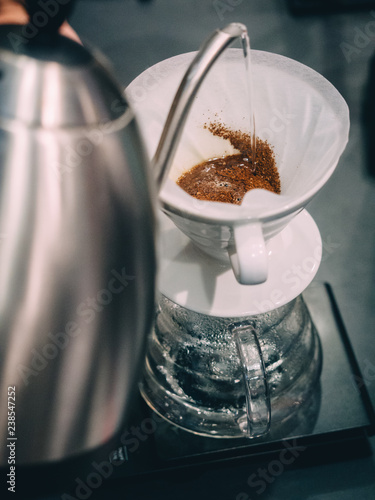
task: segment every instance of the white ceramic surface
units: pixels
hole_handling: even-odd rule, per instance
[[[160,194],[161,206],[178,227],[194,241],[202,250],[224,262],[231,262],[238,282],[248,284],[261,283],[267,279],[270,263],[266,255],[265,243],[279,233],[324,185],[333,172],[348,140],[349,122],[348,108],[343,98],[327,80],[313,70],[293,60],[271,53],[252,50],[253,91],[255,98],[255,122],[257,135],[272,144],[281,180],[281,195],[258,189],[247,192],[241,206],[196,200],[176,185],[176,181],[183,172],[204,160],[234,152],[228,141],[215,137],[204,127],[205,123],[218,120],[234,130],[247,131],[248,115],[246,104],[245,67],[241,49],[229,49],[219,59],[207,75],[191,109],[169,176]],[[171,103],[180,81],[195,53],[180,55],[156,64],[137,77],[126,90],[138,117],[150,157],[154,154]]]
[[[269,276],[267,282],[252,286],[242,285],[236,280],[229,264],[209,256],[193,245],[190,239],[180,231],[166,215],[160,212],[159,260],[158,288],[162,294],[179,305],[200,313],[222,317],[239,317],[263,313],[284,305],[299,295],[310,283],[318,270],[322,254],[322,240],[318,229],[312,217],[304,210],[298,215],[276,236],[266,244],[269,263]]]

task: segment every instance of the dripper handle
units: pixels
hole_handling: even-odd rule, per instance
[[[238,282],[244,285],[254,285],[263,283],[267,280],[268,274],[268,255],[265,243],[262,229],[262,225],[260,221],[254,221],[233,227],[233,244],[229,246],[228,253],[231,263],[233,271]]]
[[[231,328],[238,352],[242,367],[246,396],[246,400],[247,420],[244,426],[239,423],[243,431],[251,438],[263,436],[268,433],[271,421],[271,409],[269,392],[262,352],[255,330],[252,326],[245,322],[233,324]]]
[[[220,55],[233,41],[247,34],[246,26],[240,23],[232,23],[220,30],[216,30],[203,44],[187,70],[176,93],[167,118],[156,152],[152,161],[152,167],[156,177],[157,189],[160,190],[167,177],[181,134],[194,98],[202,82],[209,70]]]

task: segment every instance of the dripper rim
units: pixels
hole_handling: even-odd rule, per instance
[[[281,193],[285,200],[285,205],[276,207],[263,212],[261,215],[252,213],[240,206],[221,202],[201,201],[185,193],[192,200],[192,204],[181,209],[168,199],[166,186],[160,191],[159,200],[163,211],[183,216],[192,220],[201,221],[211,218],[216,221],[220,219],[225,222],[240,223],[247,220],[259,220],[266,221],[278,217],[284,217],[305,207],[329,180],[336,168],[340,158],[348,142],[350,125],[349,108],[344,98],[334,85],[321,74],[308,66],[291,58],[270,52],[251,49],[252,58],[256,65],[265,65],[276,69],[286,61],[296,68],[308,73],[311,78],[310,84],[315,81],[319,81],[320,86],[324,86],[331,94],[336,96],[336,108],[338,104],[346,118],[340,121],[342,132],[337,153],[337,160],[331,163],[317,183],[297,198]],[[183,57],[194,57],[195,51],[174,56],[159,63]],[[220,216],[213,214],[220,206]],[[226,51],[240,51],[240,49],[231,48]],[[224,212],[221,208],[224,204],[228,209]],[[200,208],[196,207],[198,201]],[[181,187],[175,186],[182,191]]]

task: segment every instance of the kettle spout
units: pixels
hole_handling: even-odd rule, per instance
[[[240,23],[231,23],[224,28],[216,30],[202,45],[186,72],[177,91],[169,112],[154,158],[152,160],[152,167],[155,173],[157,188],[159,192],[167,177],[181,134],[194,98],[201,84],[211,67],[221,54],[232,42],[238,38],[246,39],[247,35],[247,30],[246,26]]]

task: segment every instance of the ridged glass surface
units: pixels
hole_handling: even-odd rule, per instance
[[[158,412],[174,423],[195,432],[220,436],[242,436],[246,429],[246,403],[243,373],[232,331],[233,324],[247,325],[254,328],[259,341],[264,363],[271,404],[271,425],[288,418],[310,395],[320,373],[321,357],[319,340],[303,300],[300,296],[284,306],[268,313],[242,318],[223,318],[206,316],[183,308],[164,297],[160,300],[156,313],[155,327],[150,339],[145,374],[141,390],[147,402]]]

